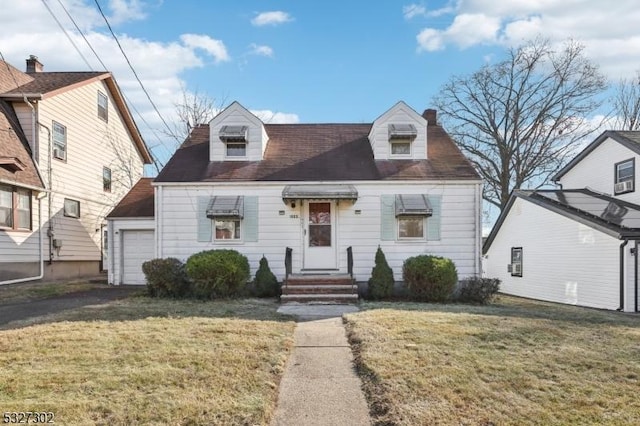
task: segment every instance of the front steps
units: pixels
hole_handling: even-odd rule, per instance
[[[358,299],[358,295],[357,286],[350,275],[346,274],[322,275],[311,275],[295,274],[289,276],[282,287],[281,303],[295,302],[302,303],[324,303],[328,304],[355,303]]]

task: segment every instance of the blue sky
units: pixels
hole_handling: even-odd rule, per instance
[[[431,98],[453,74],[469,74],[487,62],[498,61],[505,50],[541,34],[557,43],[572,37],[584,43],[589,56],[612,81],[635,75],[640,47],[640,10],[634,0],[619,0],[613,4],[592,0],[535,0],[503,2],[492,0],[424,1],[292,1],[98,0],[129,58],[166,121],[175,122],[174,105],[183,90],[204,93],[221,105],[236,100],[269,122],[371,122],[399,100],[403,100],[419,112],[430,106]],[[60,4],[65,6],[95,50],[115,76],[123,92],[149,124],[134,114],[142,133],[160,161],[165,163],[177,144],[162,135],[162,122],[153,110],[125,62],[96,7],[95,0],[0,0],[0,50],[8,61],[22,69],[29,54],[37,54],[47,71],[102,69]],[[48,5],[67,32],[66,36],[44,5]],[[72,39],[89,63],[85,62],[68,38]]]

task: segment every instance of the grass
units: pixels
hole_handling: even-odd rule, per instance
[[[71,425],[179,424],[184,425],[239,424],[268,424],[274,410],[278,384],[291,346],[294,323],[276,313],[277,303],[273,300],[218,301],[212,302],[155,300],[144,297],[135,297],[109,304],[78,309],[33,320],[11,323],[12,329],[0,331],[0,407],[5,411],[52,411],[57,424]]]
[[[448,425],[635,425],[640,424],[640,316],[550,304],[500,295],[498,302],[486,307],[400,303],[364,303],[365,311],[346,316],[347,329],[375,423],[393,425],[437,424]]]
[[[106,284],[92,283],[80,281],[76,282],[42,283],[24,283],[0,286],[0,305],[4,304],[22,302],[35,299],[39,299],[87,290],[95,288],[104,288]]]

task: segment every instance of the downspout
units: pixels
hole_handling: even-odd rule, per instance
[[[617,310],[623,313],[624,309],[624,283],[625,279],[624,272],[624,250],[629,241],[625,239],[621,244],[619,248],[620,252],[620,286],[619,290],[620,298],[620,306]]]
[[[156,191],[155,198],[156,202],[155,209],[155,229],[156,241],[157,239],[155,258],[163,258],[163,252],[162,243],[163,245],[161,227],[162,229],[162,206],[163,188],[161,185],[156,187]]]
[[[44,263],[43,240],[43,236],[41,206],[41,199],[37,197],[38,205],[38,225],[39,233],[38,231],[39,239],[39,274],[36,276],[22,278],[3,281],[0,281],[0,285],[11,284],[39,280],[43,278],[44,274]]]
[[[475,193],[475,202],[476,210],[475,219],[476,235],[475,254],[474,258],[475,270],[475,275],[482,278],[482,265],[481,261],[482,251],[482,223],[481,219],[482,211],[481,194],[482,188],[482,184],[478,184]]]
[[[639,265],[638,258],[638,254],[639,256],[638,250],[639,244],[637,239],[633,242],[635,243],[634,252],[634,269],[635,267],[634,274],[634,308],[635,312],[638,312],[638,263]]]
[[[53,156],[51,136],[51,131],[48,126],[41,124],[43,123],[38,122],[38,125],[42,127],[46,130],[48,134],[47,138],[48,152],[47,173],[49,190],[48,197],[48,226],[47,235],[49,239],[48,250],[48,262],[50,266],[53,261],[53,241],[54,233],[52,217],[52,201],[53,196],[52,189],[52,164]]]

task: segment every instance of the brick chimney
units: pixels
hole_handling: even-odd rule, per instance
[[[39,73],[43,71],[43,64],[38,60],[37,56],[33,55],[30,55],[28,59],[26,59],[26,72],[29,73]]]
[[[423,112],[422,117],[427,120],[429,126],[436,125],[437,125],[437,111],[434,109],[427,109]]]

